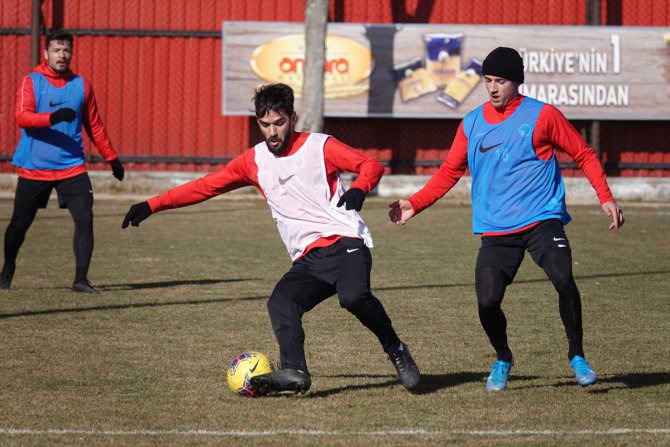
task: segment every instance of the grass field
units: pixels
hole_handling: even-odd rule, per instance
[[[623,205],[629,220],[620,232],[610,232],[598,206],[569,208],[575,220],[566,227],[573,251],[575,276],[583,298],[586,355],[599,374],[599,383],[585,389],[575,385],[566,357],[567,346],[554,290],[538,267],[527,257],[503,304],[509,321],[510,344],[517,357],[507,392],[488,395],[483,386],[494,356],[477,318],[472,271],[480,241],[470,233],[470,208],[441,201],[403,228],[389,224],[386,215],[387,199],[369,198],[363,212],[374,238],[373,290],[385,305],[400,336],[408,343],[422,372],[422,384],[415,395],[404,390],[374,338],[332,298],[305,316],[308,359],[313,377],[312,389],[306,394],[249,399],[234,395],[226,386],[225,371],[237,352],[256,349],[277,360],[278,352],[265,307],[269,292],[290,264],[265,204],[253,194],[217,198],[204,204],[154,215],[139,227],[121,231],[121,220],[131,202],[96,201],[96,245],[90,278],[103,293],[94,297],[70,293],[73,269],[70,216],[52,204],[39,214],[21,251],[12,290],[0,294],[0,446],[37,445],[319,445],[350,446],[375,445],[574,445],[607,446],[670,445],[670,206]],[[0,221],[5,228],[11,213],[11,200],[0,201]]]

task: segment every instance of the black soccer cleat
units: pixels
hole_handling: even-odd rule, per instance
[[[14,271],[9,271],[3,270],[0,274],[0,290],[9,290],[10,288],[14,273]]]
[[[304,393],[309,390],[311,383],[311,376],[303,371],[287,368],[269,373],[253,377],[249,380],[251,384],[261,396],[271,392],[292,391],[296,393]]]
[[[389,358],[393,364],[396,370],[401,383],[407,390],[412,391],[416,389],[420,381],[420,372],[409,350],[408,346],[401,342],[399,348],[388,353]]]
[[[79,293],[96,294],[100,292],[93,287],[91,283],[87,280],[82,280],[80,281],[75,281],[72,286],[71,291]]]

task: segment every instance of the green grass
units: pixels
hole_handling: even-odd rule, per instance
[[[218,198],[193,207],[156,214],[138,228],[119,229],[130,202],[96,201],[96,248],[89,278],[103,293],[93,297],[69,292],[74,270],[71,243],[72,224],[68,213],[53,206],[39,213],[20,254],[12,290],[0,294],[0,445],[17,445],[327,445],[345,446],[374,445],[666,445],[670,444],[670,304],[670,207],[624,206],[629,220],[620,232],[607,232],[607,220],[596,207],[570,207],[575,220],[566,228],[573,250],[575,276],[583,299],[586,353],[599,375],[599,383],[586,389],[575,385],[566,358],[566,344],[555,291],[528,255],[504,302],[511,344],[517,359],[506,393],[486,394],[483,384],[494,356],[477,318],[472,272],[480,240],[470,232],[470,208],[441,201],[402,228],[388,223],[385,198],[368,198],[363,214],[374,236],[373,292],[382,300],[401,338],[408,343],[423,374],[418,394],[405,392],[375,339],[332,297],[304,317],[307,355],[313,377],[312,389],[305,396],[276,396],[252,399],[235,396],[228,388],[224,376],[229,362],[242,350],[258,350],[277,360],[278,352],[265,307],[268,293],[291,264],[265,204],[253,194]],[[11,213],[11,200],[0,201],[1,221],[5,226]]]

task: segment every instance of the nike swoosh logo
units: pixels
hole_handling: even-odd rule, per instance
[[[560,244],[556,245],[560,248],[568,247],[566,245],[562,244]]]
[[[352,249],[347,249],[347,253],[351,253],[359,250],[359,248],[356,248]]]
[[[257,361],[255,365],[251,368],[250,368],[249,372],[252,373],[255,371],[260,361],[261,360]]]
[[[561,238],[553,237],[553,241],[563,241],[567,240],[565,238]]]
[[[479,149],[481,153],[484,153],[489,151],[501,145],[503,143],[499,143],[494,145],[486,147],[485,147],[480,144],[480,148]]]
[[[281,178],[278,179],[280,185],[285,185],[290,179],[296,175],[297,174],[293,174],[283,179]]]
[[[50,101],[49,104],[50,107],[55,107],[59,105],[64,104],[65,101],[55,103]]]

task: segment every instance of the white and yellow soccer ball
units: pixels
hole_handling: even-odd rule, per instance
[[[255,376],[269,373],[274,371],[274,366],[268,357],[262,353],[251,351],[246,351],[237,355],[228,369],[227,374],[227,382],[232,391],[240,395],[252,397],[257,395],[257,392],[250,383],[250,379]]]

